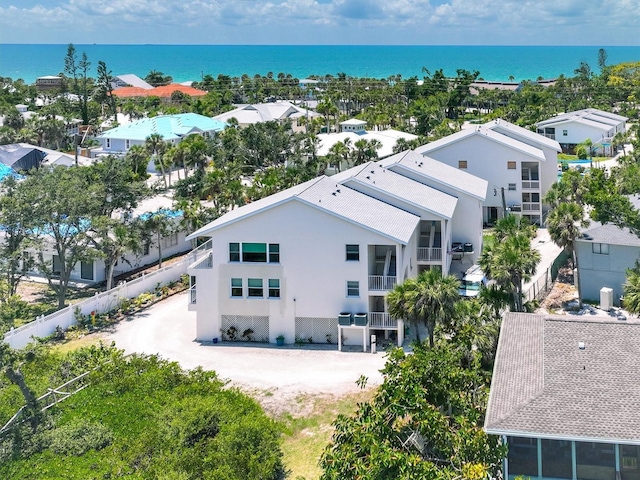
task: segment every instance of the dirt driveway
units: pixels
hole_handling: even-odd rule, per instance
[[[136,353],[158,354],[164,358],[178,362],[184,368],[190,369],[200,366],[207,370],[215,370],[220,377],[228,380],[259,400],[265,408],[276,414],[286,411],[304,410],[304,404],[301,400],[307,395],[340,396],[360,390],[355,382],[362,375],[368,377],[368,386],[379,385],[383,379],[379,371],[385,364],[385,353],[370,354],[360,351],[338,352],[336,345],[313,345],[281,347],[260,344],[212,343],[201,344],[195,341],[195,313],[187,311],[187,294],[181,293],[158,303],[129,320],[117,324],[112,332],[101,334],[105,341],[115,341],[118,348],[124,349],[126,353]]]

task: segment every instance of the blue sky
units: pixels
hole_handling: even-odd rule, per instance
[[[0,0],[0,43],[113,44],[141,43],[172,44],[363,44],[418,45],[640,45],[640,0],[295,0]]]

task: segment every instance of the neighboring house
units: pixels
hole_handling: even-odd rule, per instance
[[[66,153],[25,143],[19,143],[15,144],[0,145],[0,162],[10,167],[15,171],[27,170],[44,166],[52,167],[59,166],[71,166],[76,164],[76,158],[74,154]],[[92,159],[82,155],[77,155],[77,164],[85,166],[92,163]]]
[[[237,120],[238,126],[243,127],[250,125],[269,121],[290,122],[292,127],[293,131],[304,131],[304,121],[322,116],[313,111],[298,106],[286,101],[277,101],[275,102],[237,105],[234,109],[218,115],[213,118],[223,122],[228,122],[233,118]]]
[[[58,89],[62,88],[63,84],[63,78],[58,76],[45,76],[37,78],[35,84],[38,90],[43,91],[54,89]]]
[[[536,124],[538,133],[559,142],[564,152],[573,153],[577,145],[589,139],[597,150],[607,155],[611,155],[612,150],[611,146],[613,137],[618,133],[625,133],[627,117],[592,108],[565,113],[543,121]]]
[[[580,300],[599,301],[601,288],[605,287],[613,289],[613,305],[620,305],[620,300],[623,295],[623,285],[626,280],[626,270],[634,267],[635,262],[640,259],[640,238],[627,228],[620,228],[612,224],[601,224],[593,221],[588,228],[583,230],[582,235],[574,241],[578,277],[577,284]]]
[[[100,148],[92,149],[92,156],[103,154],[124,155],[134,145],[144,145],[147,138],[153,134],[159,134],[164,140],[173,144],[177,144],[188,135],[198,134],[206,137],[224,129],[226,124],[212,118],[193,113],[185,113],[173,115],[163,115],[142,119],[111,129],[99,134],[96,138],[100,143]],[[153,171],[153,164],[149,168]]]
[[[504,463],[502,479],[523,478],[589,480],[640,480],[640,390],[638,386],[640,331],[640,323],[636,320],[621,321],[610,317],[552,316],[518,313],[507,313],[502,323],[485,422],[485,431],[490,434],[499,435],[508,446],[508,456]]]
[[[168,234],[160,238],[162,254],[163,259],[188,251],[189,247],[186,242],[187,233],[181,227],[182,212],[171,210],[173,200],[166,196],[157,196],[143,201],[132,213],[133,216],[144,219],[157,212],[168,217],[173,225]],[[117,262],[114,271],[114,278],[133,270],[159,262],[159,250],[156,238],[151,238],[148,243],[142,245],[142,252],[129,253]],[[106,281],[107,269],[104,259],[98,258],[81,262],[74,267],[69,280],[76,285],[90,285]],[[44,262],[49,262],[54,272],[59,271],[59,258],[53,250],[46,248],[42,251]],[[30,274],[31,280],[38,280],[40,273],[33,270]],[[32,249],[27,249],[28,254],[35,255],[39,253]],[[52,243],[44,236],[45,245]]]
[[[121,99],[147,97],[158,97],[169,102],[174,92],[179,92],[190,97],[200,97],[205,96],[208,92],[188,86],[180,84],[171,84],[152,88],[133,86],[129,86],[118,88],[113,91],[113,95]]]
[[[393,149],[400,138],[410,141],[419,138],[415,135],[391,129],[376,131],[366,131],[367,122],[355,118],[344,121],[340,123],[340,132],[336,133],[327,133],[317,135],[319,142],[317,153],[318,156],[324,157],[328,155],[332,146],[339,142],[350,141],[350,148],[354,150],[354,144],[360,140],[365,140],[369,141],[376,140],[380,147],[377,151],[377,158],[383,158],[393,154]],[[340,169],[349,168],[349,165],[343,164]],[[330,169],[327,173],[332,173],[338,169]]]
[[[457,208],[464,194],[458,195],[445,192],[423,174],[417,181],[382,165],[371,162],[330,177],[323,176],[233,210],[190,235],[188,239],[211,237],[192,254],[195,260],[188,269],[191,280],[189,309],[196,311],[196,336],[201,341],[241,339],[243,332],[251,332],[251,339],[273,343],[281,333],[288,342],[338,343],[348,333],[347,344],[368,343],[370,333],[387,336],[393,331],[399,344],[403,342],[403,321],[389,317],[385,298],[395,285],[428,269],[436,269],[446,274],[453,268],[452,244],[462,237],[481,242],[481,199],[476,199],[476,218],[459,219],[468,212]],[[363,327],[337,326],[340,313],[354,314],[361,313],[365,319]],[[466,229],[460,234],[454,228],[465,223]],[[451,169],[453,176],[471,176]],[[484,193],[487,189],[484,181],[477,179]]]
[[[531,223],[541,225],[548,206],[542,204],[542,199],[546,193],[557,180],[557,153],[562,150],[557,142],[538,134],[500,119],[466,129],[417,148],[416,152],[484,179],[488,182],[488,187],[483,216],[485,223],[491,224],[504,215],[504,206],[513,213],[528,218]]]

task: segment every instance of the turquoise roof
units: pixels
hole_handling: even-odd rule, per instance
[[[168,115],[164,115],[142,119],[126,125],[122,125],[99,134],[97,138],[126,139],[143,141],[152,134],[158,134],[162,136],[165,141],[179,138],[192,133],[221,131],[228,125],[219,120],[193,113],[183,113],[185,114]]]

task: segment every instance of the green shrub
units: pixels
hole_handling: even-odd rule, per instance
[[[107,428],[100,424],[88,422],[82,419],[78,419],[66,424],[55,428],[48,433],[49,443],[50,450],[57,454],[80,456],[92,449],[99,450],[109,445],[113,439],[113,433]]]

